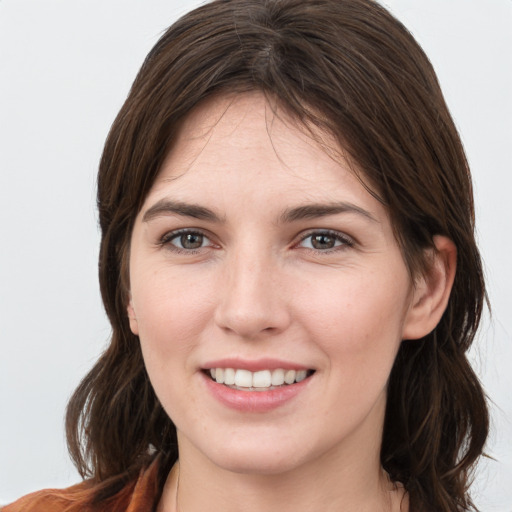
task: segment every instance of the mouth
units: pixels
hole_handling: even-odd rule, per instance
[[[282,369],[282,368],[262,370],[254,372],[245,369],[227,368],[221,368],[217,367],[203,370],[204,373],[213,381],[233,389],[243,391],[268,391],[282,388],[296,384],[310,378],[313,374],[315,370],[291,369]]]

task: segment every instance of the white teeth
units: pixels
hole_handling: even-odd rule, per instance
[[[259,371],[254,373],[252,377],[252,387],[256,387],[260,388],[265,387],[270,387],[271,383],[271,372],[268,370],[262,370],[264,371]]]
[[[272,372],[271,383],[274,386],[278,386],[284,384],[284,370],[282,369],[277,369]]]
[[[247,388],[261,390],[275,386],[281,386],[284,384],[291,384],[300,382],[308,376],[308,370],[286,370],[282,369],[268,370],[264,370],[253,372],[244,369],[222,368],[211,368],[209,372],[213,380],[220,384],[242,388]]]
[[[296,371],[294,370],[287,370],[284,375],[284,380],[286,384],[292,384],[295,380],[296,375]]]
[[[241,369],[237,369],[235,375],[235,385],[239,387],[252,387],[252,379],[253,375],[251,371]]]
[[[215,380],[219,383],[224,383],[224,369],[222,368],[216,368],[215,373]]]
[[[234,385],[235,383],[235,370],[231,368],[226,368],[224,371],[224,384],[229,385]]]

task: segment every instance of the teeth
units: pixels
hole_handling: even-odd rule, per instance
[[[217,383],[224,383],[224,369],[222,368],[217,368],[215,371],[215,379]]]
[[[271,373],[268,369],[263,371],[259,371],[254,373],[252,377],[252,387],[270,387],[271,383]]]
[[[295,382],[300,382],[305,379],[307,375],[307,371],[305,370],[300,370],[296,372]]]
[[[308,370],[287,370],[281,369],[269,370],[265,370],[254,372],[242,369],[224,368],[213,368],[209,370],[211,376],[217,383],[244,388],[254,388],[261,389],[270,388],[274,386],[280,386],[284,384],[290,385],[296,382],[300,382],[308,376]]]
[[[236,374],[234,369],[230,368],[226,368],[224,371],[224,381],[223,383],[227,385],[234,385],[236,380],[235,376]]]
[[[287,370],[284,375],[284,380],[286,384],[292,384],[295,380],[296,375],[296,371],[292,370]]]
[[[272,372],[271,383],[274,386],[278,386],[284,384],[284,370],[280,369],[277,369]]]
[[[252,372],[246,370],[238,369],[235,374],[235,385],[239,387],[252,387]]]

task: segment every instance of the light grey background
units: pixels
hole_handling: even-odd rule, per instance
[[[101,306],[96,271],[99,236],[95,208],[95,175],[104,139],[146,53],[169,24],[199,2],[187,0],[0,0],[0,467],[0,504],[39,488],[66,486],[79,480],[67,456],[64,439],[63,418],[67,399],[107,342],[110,331]],[[512,0],[388,0],[384,3],[409,27],[432,60],[465,145],[474,176],[479,235],[493,309],[493,318],[482,327],[478,348],[471,354],[494,405],[493,431],[487,451],[498,460],[482,464],[473,492],[482,511],[512,512],[512,246],[511,192],[512,188]]]

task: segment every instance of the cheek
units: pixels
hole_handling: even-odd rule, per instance
[[[183,277],[183,271],[179,274],[171,272],[167,267],[160,271],[156,270],[138,274],[138,279],[132,283],[132,295],[139,328],[139,336],[144,362],[151,382],[156,394],[169,417],[179,426],[185,409],[190,416],[195,410],[194,405],[198,397],[189,390],[185,383],[190,371],[195,370],[192,365],[194,360],[191,356],[204,336],[204,332],[208,330],[210,302],[201,287],[195,282],[191,286],[191,280]]]
[[[211,317],[211,299],[207,293],[208,287],[201,284],[201,280],[187,278],[187,272],[173,272],[165,267],[161,270],[155,269],[150,272],[143,272],[139,273],[136,280],[132,281],[132,298],[139,329],[139,334],[145,357],[159,359],[174,358],[176,354],[189,352],[197,344],[199,335],[205,328]]]
[[[301,305],[301,312],[297,315],[302,318],[307,329],[311,335],[329,356],[331,362],[340,360],[344,364],[359,363],[353,367],[377,366],[380,360],[384,367],[391,365],[401,340],[402,329],[408,307],[409,285],[408,277],[404,272],[391,273],[392,278],[387,277],[388,273],[368,273],[362,278],[360,273],[353,280],[346,274],[338,279],[332,279],[320,286],[309,285]]]

